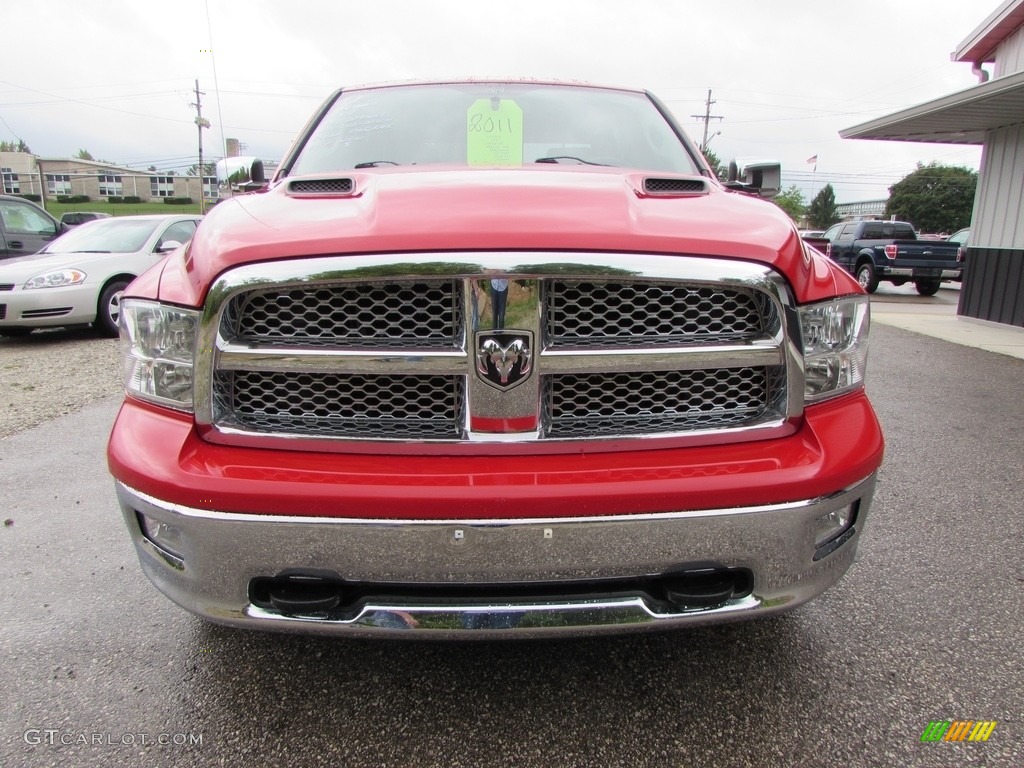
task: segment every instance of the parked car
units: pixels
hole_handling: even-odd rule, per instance
[[[62,214],[60,221],[68,226],[76,226],[91,221],[103,218],[108,218],[112,215],[108,213],[85,211],[73,211]]]
[[[92,323],[100,334],[117,335],[121,294],[131,281],[191,238],[201,217],[190,215],[132,216],[101,219],[78,226],[50,243],[38,253],[0,262],[0,336],[24,335],[36,328]]]
[[[0,261],[10,258],[35,253],[66,231],[68,227],[59,222],[47,212],[37,205],[23,198],[15,196],[0,195]]]
[[[948,237],[948,242],[958,245],[957,261],[966,265],[971,229],[969,227],[958,230]]]
[[[852,563],[869,511],[885,442],[864,388],[870,301],[850,274],[802,244],[788,215],[766,199],[781,186],[778,163],[730,164],[730,180],[721,184],[666,107],[646,91],[539,82],[471,81],[340,89],[320,108],[264,190],[223,201],[205,217],[191,243],[130,285],[121,308],[126,397],[110,436],[107,457],[124,519],[145,575],[172,600],[203,617],[235,626],[348,635],[524,637],[650,630],[764,616],[798,606],[834,585]]]
[[[822,254],[826,254],[830,243],[839,232],[843,224],[841,222],[830,227],[824,231],[805,231],[801,233],[802,240],[808,245],[814,248]]]
[[[898,286],[912,281],[921,296],[932,296],[937,292],[942,281],[962,281],[962,264],[957,261],[958,246],[941,240],[921,240],[911,224],[903,222],[869,220],[843,223],[827,247],[827,255],[857,277],[858,282],[870,294],[876,290],[880,281],[888,281]]]

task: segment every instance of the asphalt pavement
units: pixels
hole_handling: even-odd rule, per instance
[[[143,577],[119,515],[103,449],[119,400],[111,398],[0,440],[0,488],[4,488],[4,527],[0,529],[0,647],[5,653],[0,672],[0,766],[502,766],[1024,766],[1024,504],[1022,359],[896,327],[885,315],[950,315],[954,290],[926,299],[883,288],[876,294],[868,389],[885,428],[888,452],[855,564],[839,585],[800,609],[776,618],[689,631],[579,641],[445,644],[339,640],[238,631],[205,624],[165,600]],[[921,742],[922,732],[935,720],[997,721],[987,742]]]

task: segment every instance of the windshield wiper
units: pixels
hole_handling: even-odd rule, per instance
[[[400,163],[388,160],[376,160],[374,161],[362,162],[355,165],[353,169],[361,169],[377,167],[381,165],[386,165],[399,166]]]
[[[563,161],[574,161],[580,164],[609,167],[609,164],[590,161],[576,156],[564,155],[554,156],[539,158],[534,161],[536,163],[546,163],[557,164]]]

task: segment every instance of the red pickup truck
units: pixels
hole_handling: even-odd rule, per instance
[[[804,245],[785,213],[758,196],[777,189],[777,165],[740,169],[734,181],[721,185],[666,108],[648,92],[559,83],[471,81],[343,89],[327,99],[263,189],[221,203],[205,218],[191,242],[131,285],[121,306],[127,394],[109,439],[108,458],[121,508],[145,574],[172,600],[207,619],[235,626],[367,636],[516,637],[653,629],[761,616],[796,607],[834,584],[850,566],[867,517],[883,452],[883,435],[864,390],[868,299],[853,277]]]

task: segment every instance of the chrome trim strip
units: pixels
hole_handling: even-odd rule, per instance
[[[305,347],[249,346],[237,343],[225,343],[218,353],[218,370],[255,370],[279,372],[368,373],[465,374],[468,356],[465,351],[444,352],[424,350],[350,351]],[[760,341],[744,347],[739,345],[635,349],[601,348],[599,355],[593,350],[547,349],[538,354],[546,373],[633,372],[655,370],[689,370],[759,366],[778,366],[784,363],[784,353],[771,341]]]
[[[600,516],[572,516],[549,518],[517,518],[429,519],[419,518],[381,519],[253,514],[208,510],[164,501],[136,489],[119,480],[115,480],[116,488],[151,507],[187,517],[225,522],[299,524],[316,525],[353,525],[386,528],[445,528],[462,526],[492,528],[507,528],[521,526],[574,525],[645,522],[661,522],[685,519],[714,518],[798,510],[836,503],[848,495],[861,493],[875,480],[872,475],[831,494],[774,504],[652,513],[627,514]]]
[[[291,347],[251,346],[235,343],[225,343],[218,352],[218,370],[255,370],[275,372],[368,373],[402,373],[463,375],[466,371],[468,356],[465,351],[432,351],[418,350],[356,351],[334,350],[312,347]]]
[[[759,342],[748,346],[715,346],[619,350],[615,349],[601,350],[600,356],[592,350],[545,350],[539,355],[546,373],[637,372],[671,370],[696,370],[710,368],[728,368],[783,365],[785,353],[772,342]]]
[[[264,624],[267,628],[308,631],[324,624],[344,632],[381,633],[390,636],[410,630],[420,637],[438,635],[512,636],[519,637],[594,633],[657,628],[661,625],[698,619],[704,623],[724,620],[761,608],[762,601],[749,595],[712,608],[660,612],[640,596],[633,597],[542,603],[507,603],[479,608],[467,606],[367,603],[353,619],[328,620],[314,616],[293,616],[274,613],[250,604],[245,609],[245,617]]]
[[[794,421],[780,418],[761,424],[727,429],[714,428],[629,437],[568,437],[541,440],[539,431],[527,431],[508,434],[466,433],[462,442],[422,439],[383,442],[379,439],[312,437],[308,434],[279,432],[264,434],[222,423],[215,429],[199,426],[200,435],[211,443],[221,443],[241,447],[287,450],[313,450],[323,453],[386,453],[390,455],[435,455],[454,456],[492,454],[505,456],[554,454],[580,451],[580,443],[586,443],[586,450],[591,453],[640,451],[699,445],[703,446],[722,445],[786,437],[798,431]]]

